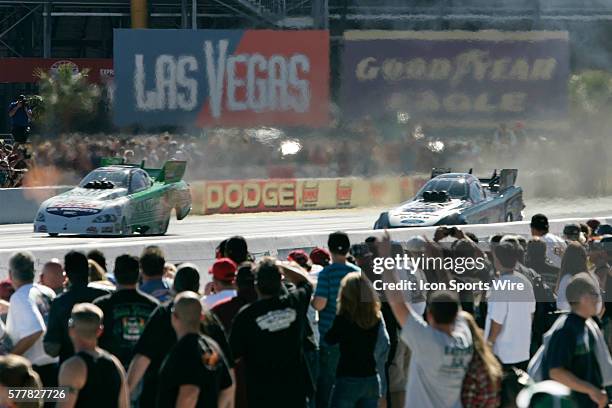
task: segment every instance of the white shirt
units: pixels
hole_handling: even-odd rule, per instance
[[[34,284],[27,284],[22,286],[11,296],[9,310],[7,317],[6,330],[14,346],[20,340],[42,330],[43,333],[36,341],[33,346],[22,355],[33,364],[40,366],[54,363],[59,360],[44,353],[43,341],[44,333],[47,328],[47,320],[50,308],[50,303],[55,297],[55,292],[51,289],[42,285]]]
[[[547,245],[546,256],[551,263],[551,264],[558,268],[560,268],[563,255],[567,247],[567,244],[564,239],[551,233],[547,233],[539,238]]]
[[[556,300],[557,309],[561,311],[571,311],[571,307],[567,298],[566,291],[569,284],[573,276],[569,274],[565,274],[561,279],[559,283],[559,287],[557,295],[557,302]],[[592,279],[594,285],[598,294],[597,309],[597,314],[599,315],[603,307],[601,292],[599,281],[595,275],[591,273],[589,273]]]
[[[237,291],[233,289],[226,289],[216,293],[203,297],[202,301],[207,308],[210,309],[216,304],[220,301],[237,296]]]
[[[529,360],[530,354],[532,315],[535,311],[536,303],[532,285],[526,277],[519,273],[500,275],[499,282],[522,283],[524,288],[522,291],[518,290],[501,289],[495,290],[493,284],[488,295],[488,309],[485,330],[485,339],[488,338],[491,328],[492,320],[503,326],[497,338],[493,348],[494,354],[505,364],[517,363]]]

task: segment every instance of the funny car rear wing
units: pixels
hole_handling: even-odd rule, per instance
[[[186,161],[173,161],[175,160],[166,161],[162,168],[146,168],[144,159],[140,164],[126,164],[124,158],[118,157],[106,157],[101,159],[101,166],[122,165],[124,166],[139,167],[146,171],[150,177],[154,179],[156,182],[171,183],[181,181],[186,170]]]
[[[147,168],[143,167],[143,168],[149,175],[152,178],[157,182],[161,182],[166,184],[173,183],[181,181],[184,175],[186,168],[186,161],[166,161],[163,167],[160,169]]]
[[[488,187],[490,191],[495,192],[499,191],[503,191],[515,185],[516,180],[518,175],[518,169],[501,169],[499,175],[495,169],[493,175],[489,178],[479,178],[479,180],[484,187]]]

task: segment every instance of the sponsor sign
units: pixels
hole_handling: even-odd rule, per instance
[[[116,88],[114,118],[117,125],[141,124],[146,125],[216,126],[289,125],[322,126],[328,124],[329,74],[329,35],[327,31],[229,30],[119,30],[114,33],[114,52]]]
[[[362,118],[367,115],[392,117],[401,120],[413,119],[428,126],[493,127],[504,121],[524,121],[528,127],[555,128],[564,125],[568,106],[567,87],[569,72],[568,32],[511,32],[489,31],[468,32],[460,31],[348,31],[345,35],[341,92],[341,102],[344,114],[354,118]]]
[[[206,182],[204,190],[204,214],[279,211],[295,210],[297,201],[296,190],[296,181],[291,179],[267,180],[224,181]]]
[[[42,58],[0,58],[0,83],[30,83],[37,82],[36,71],[41,70],[54,74],[62,66],[67,66],[75,73],[81,72],[85,69],[89,70],[88,75],[91,82],[98,83],[104,83],[112,79],[114,74],[112,59],[98,59],[82,58],[64,59]]]

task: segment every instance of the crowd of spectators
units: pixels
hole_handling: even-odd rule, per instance
[[[403,243],[391,241],[388,233],[352,245],[347,234],[338,231],[329,235],[327,248],[295,249],[284,261],[269,257],[253,259],[245,239],[237,235],[218,244],[209,284],[203,286],[202,273],[193,263],[169,265],[160,247],[147,246],[139,257],[125,254],[116,258],[111,272],[103,253],[68,251],[63,260],[49,259],[37,275],[33,256],[27,252],[17,252],[9,259],[9,279],[0,283],[0,407],[30,406],[9,399],[8,388],[65,386],[69,393],[59,406],[116,407],[393,407],[493,407],[522,406],[607,407],[609,400],[606,388],[612,385],[612,300],[608,294],[612,291],[612,226],[592,220],[587,224],[567,224],[561,237],[550,233],[546,216],[538,214],[532,218],[530,236],[497,234],[484,241],[460,229],[440,227],[431,238],[419,235]],[[474,259],[462,269],[446,267],[447,262],[416,264],[415,259],[437,258],[456,260]],[[405,255],[412,257],[410,263],[384,267],[382,274],[375,269],[377,258],[395,258]],[[471,283],[458,291],[442,289],[452,282]],[[413,289],[397,290],[404,282],[417,282]]]
[[[514,161],[523,156],[517,152],[533,153],[535,147],[552,146],[555,142],[525,135],[510,137],[505,134],[516,135],[511,130],[497,131],[493,137],[477,136],[445,138],[427,135],[418,127],[413,129],[408,127],[386,131],[368,120],[358,126],[344,129],[329,129],[318,131],[292,131],[266,128],[252,129],[215,129],[204,131],[198,136],[165,133],[134,135],[95,135],[73,134],[52,138],[32,137],[30,149],[32,160],[29,167],[45,169],[53,168],[58,184],[76,182],[88,172],[99,166],[103,157],[121,157],[130,163],[140,163],[143,159],[148,167],[159,167],[168,159],[188,160],[189,164],[186,178],[191,179],[204,179],[288,177],[330,177],[396,175],[423,172],[428,173],[432,167],[452,167],[464,170],[465,163],[474,168],[488,170],[511,164],[503,162],[511,156]],[[547,155],[541,151],[538,157],[542,164]]]

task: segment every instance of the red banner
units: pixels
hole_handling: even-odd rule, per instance
[[[36,72],[40,69],[44,71],[51,72],[58,70],[60,66],[67,65],[76,73],[89,68],[89,79],[95,83],[103,83],[114,77],[113,60],[109,59],[74,58],[75,59],[63,58],[0,58],[0,83],[28,83],[37,82]]]
[[[219,181],[205,182],[204,203],[205,214],[222,213],[239,213],[296,210],[296,179],[272,179],[270,180],[257,180]]]

